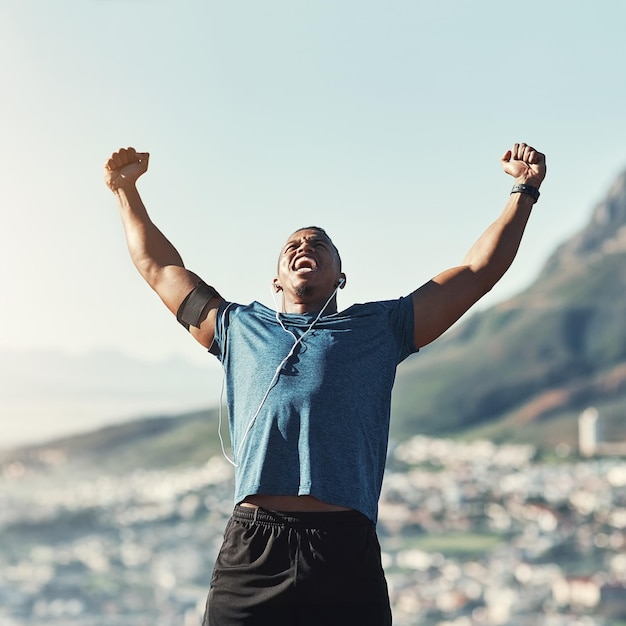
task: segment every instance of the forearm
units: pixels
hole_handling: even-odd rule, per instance
[[[170,266],[184,267],[183,261],[179,253],[171,243],[152,221],[149,216],[140,195],[135,186],[128,186],[114,191],[118,201],[130,256],[135,266],[147,282],[154,288],[163,270]]]
[[[498,219],[490,225],[467,253],[462,264],[472,271],[481,284],[482,291],[487,292],[500,280],[512,263],[518,251],[535,200],[527,194],[515,193],[510,195],[505,207]]]

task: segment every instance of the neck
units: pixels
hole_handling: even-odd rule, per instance
[[[287,300],[283,294],[282,309],[282,313],[291,313],[298,314],[319,312],[323,309],[326,314],[337,312],[337,305],[336,298],[333,293],[331,297],[324,300],[317,300],[306,301],[298,299],[294,300]]]

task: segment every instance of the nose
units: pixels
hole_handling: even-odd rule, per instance
[[[300,244],[298,248],[298,252],[302,251],[303,252],[312,251],[313,247],[307,240],[303,240]]]

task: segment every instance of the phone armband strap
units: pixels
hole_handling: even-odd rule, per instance
[[[199,329],[203,311],[210,300],[220,296],[214,288],[206,284],[204,281],[200,280],[196,286],[185,298],[181,304],[176,315],[178,322],[188,330],[191,325]]]

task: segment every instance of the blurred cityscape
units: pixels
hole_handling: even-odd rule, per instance
[[[533,447],[415,437],[391,449],[380,508],[379,531],[396,626],[614,626],[626,623],[626,461],[621,456],[583,457],[563,445],[550,460],[538,460]],[[212,567],[232,505],[232,467],[219,455],[201,467],[164,471],[138,470],[123,476],[99,476],[92,470],[77,471],[59,452],[47,447],[34,457],[4,464],[0,486],[0,626],[198,626],[201,621]]]

